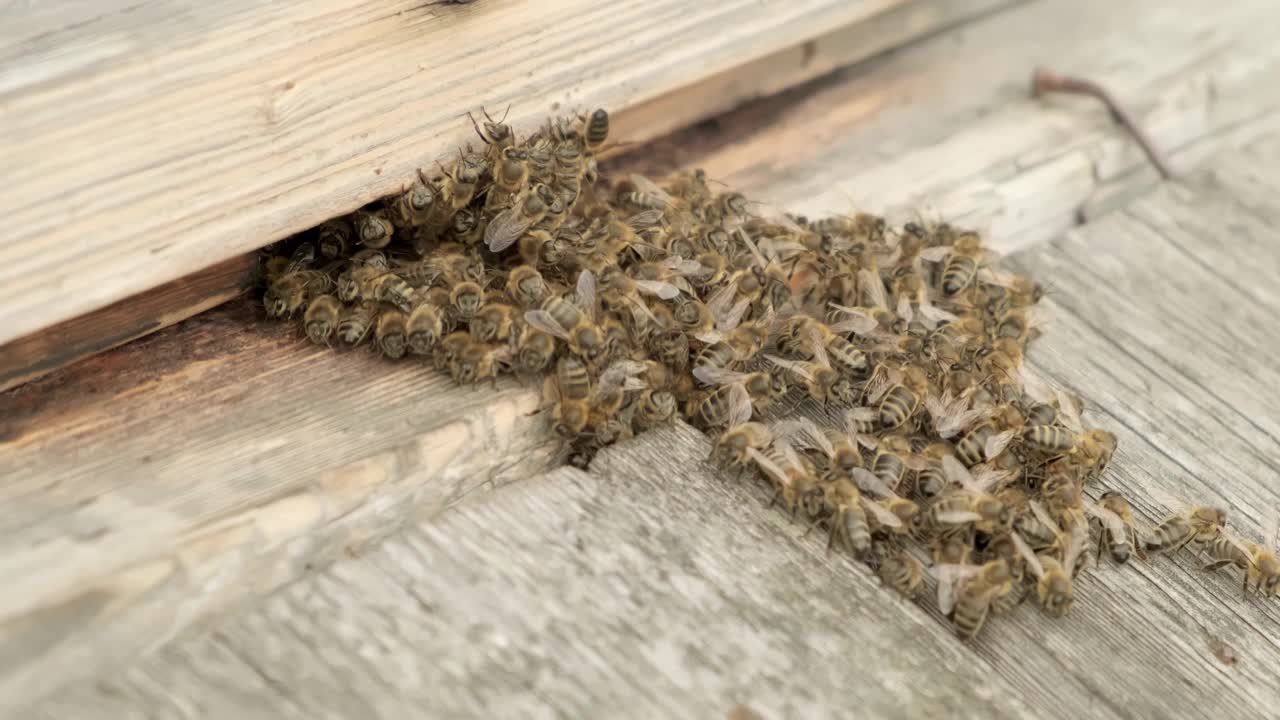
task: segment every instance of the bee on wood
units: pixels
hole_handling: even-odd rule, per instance
[[[382,354],[391,359],[398,359],[405,354],[407,347],[407,329],[408,319],[405,313],[398,309],[392,308],[385,308],[379,312],[375,329],[375,344]]]
[[[337,331],[339,339],[347,345],[352,346],[359,344],[367,337],[374,326],[378,313],[378,309],[376,303],[362,303],[356,305],[344,306],[340,315]]]
[[[935,262],[943,261],[940,283],[940,289],[944,297],[953,297],[973,283],[982,264],[993,260],[995,256],[993,252],[983,248],[980,235],[975,232],[962,232],[951,245],[927,248],[920,253],[923,260]]]
[[[1227,522],[1225,510],[1209,506],[1194,506],[1167,517],[1151,531],[1150,536],[1143,542],[1143,549],[1148,553],[1156,554],[1180,550],[1193,542],[1204,544],[1212,542],[1222,531]]]
[[[1134,518],[1128,501],[1116,491],[1105,491],[1097,504],[1086,504],[1086,510],[1091,518],[1091,523],[1099,527],[1098,560],[1106,551],[1116,563],[1126,563],[1132,553],[1136,553],[1140,558],[1145,559],[1145,554],[1138,536]]]
[[[512,206],[501,211],[486,226],[484,240],[489,250],[496,253],[504,251],[518,240],[548,214],[551,201],[549,187],[543,184],[536,184],[521,191],[513,200]]]
[[[931,569],[937,581],[939,610],[952,619],[957,635],[963,639],[972,639],[980,632],[990,612],[993,603],[1013,590],[1013,577],[1006,561],[998,559],[979,566],[946,564],[936,565]]]
[[[1273,518],[1267,545],[1239,539],[1224,531],[1208,542],[1205,548],[1209,556],[1209,562],[1202,568],[1207,571],[1213,571],[1223,567],[1234,565],[1242,570],[1242,591],[1246,596],[1252,591],[1269,598],[1275,597],[1280,589],[1280,559],[1276,556],[1280,549],[1280,516]]]
[[[879,560],[877,573],[882,585],[891,589],[909,600],[917,597],[923,588],[925,569],[923,564],[903,548],[895,547]]]
[[[418,180],[405,187],[401,193],[388,200],[387,207],[390,213],[390,218],[395,226],[401,228],[412,228],[426,224],[435,208],[436,194],[434,187],[420,170]]]
[[[551,407],[551,422],[553,431],[565,438],[573,438],[582,433],[586,427],[590,416],[590,406],[588,401],[592,391],[591,379],[586,367],[581,361],[573,357],[560,358],[554,374],[548,375],[544,382],[543,393],[544,403]]]
[[[747,449],[762,450],[773,442],[773,434],[769,427],[759,423],[751,422],[752,408],[750,399],[744,387],[738,384],[728,386],[725,399],[728,404],[725,420],[726,428],[719,436],[713,446],[711,458],[731,469],[743,470],[751,459]]]
[[[476,342],[472,341],[463,344],[462,348],[449,363],[450,374],[457,383],[474,385],[486,378],[490,380],[492,386],[496,387],[497,374],[510,357],[510,346]]]
[[[482,106],[481,110],[486,122],[482,124],[477,122],[474,116],[469,111],[467,114],[480,138],[488,146],[489,157],[496,158],[502,150],[515,144],[515,136],[510,125],[505,124],[505,120],[510,108],[509,106],[500,119],[494,120]]]
[[[318,243],[320,252],[323,257],[330,259],[337,259],[346,255],[349,250],[353,246],[354,232],[352,225],[349,219],[345,217],[327,221],[318,227]]]
[[[329,340],[337,329],[342,306],[335,296],[329,294],[318,295],[311,300],[304,315],[304,329],[307,336],[314,344],[329,346]]]
[[[374,249],[380,249],[386,247],[391,241],[394,235],[395,228],[388,211],[384,210],[375,210],[373,211],[357,211],[353,216],[357,242],[367,248]]]
[[[525,312],[525,320],[530,326],[561,339],[566,343],[570,351],[592,364],[605,351],[606,339],[600,328],[594,321],[597,306],[594,275],[589,271],[583,270],[578,276],[575,302],[556,296],[548,297],[539,309]]]
[[[264,305],[267,315],[272,318],[289,317],[309,303],[312,298],[329,292],[335,286],[333,281],[327,272],[306,269],[314,258],[314,247],[308,242],[297,247],[288,260],[284,261],[278,273],[273,274],[269,271],[267,288],[263,298]]]

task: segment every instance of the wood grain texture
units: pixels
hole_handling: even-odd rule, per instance
[[[947,704],[949,713],[1057,718],[1265,717],[1280,701],[1279,606],[1242,597],[1236,575],[1204,573],[1190,555],[1092,568],[1078,579],[1076,604],[1068,620],[1048,620],[1029,604],[991,623],[979,640],[963,647],[947,632],[930,601],[912,607],[876,589],[863,568],[822,553],[823,542],[768,505],[765,487],[708,469],[706,439],[682,427],[639,438],[600,456],[587,477],[570,470],[514,486],[406,530],[363,558],[348,559],[203,634],[175,643],[128,670],[40,707],[48,718],[87,718],[104,702],[127,716],[163,717],[166,706],[269,709],[282,714],[393,717],[432,702],[445,716],[718,716],[729,704],[745,701],[769,717],[815,717],[855,710],[866,717],[919,717]],[[1130,496],[1143,522],[1153,523],[1185,502],[1215,503],[1227,508],[1234,531],[1257,537],[1280,496],[1273,480],[1280,444],[1267,410],[1280,402],[1268,365],[1280,338],[1260,313],[1279,255],[1266,244],[1280,218],[1274,144],[1221,158],[1212,171],[1169,186],[1058,241],[1016,255],[1016,265],[1054,283],[1045,332],[1030,358],[1042,373],[1085,396],[1092,420],[1119,433],[1120,447],[1112,467],[1090,494],[1112,487]],[[254,668],[266,679],[230,689],[217,678],[250,674]],[[1215,657],[1215,644],[1227,644],[1237,659],[1228,666]]]
[[[694,84],[624,109],[612,118],[614,136],[628,143],[646,140],[759,97],[791,87],[845,65],[1012,4],[1015,0],[915,0],[893,3],[862,20],[709,77]],[[234,257],[224,262],[0,346],[0,390],[7,389],[69,363],[162,328],[210,308],[237,295],[244,279],[232,270],[252,263],[251,255]],[[634,146],[619,144],[612,149],[621,151]]]
[[[30,3],[7,3],[0,11],[0,182],[6,189],[0,204],[0,344],[308,228],[400,188],[422,167],[474,137],[464,111],[511,106],[509,120],[523,132],[551,113],[601,106],[620,111],[903,5],[910,0],[799,0],[795,2],[640,0],[601,3],[595,0],[493,0],[463,5],[415,0],[330,0],[303,2],[153,0],[142,3],[59,3],[57,13]]]
[[[406,531],[362,558],[342,562],[314,580],[285,590],[208,636],[164,650],[92,693],[70,693],[42,709],[46,718],[85,717],[91,704],[105,699],[112,717],[192,702],[215,714],[238,717],[269,709],[280,717],[405,717],[423,713],[436,717],[724,717],[735,703],[746,703],[769,718],[832,717],[857,707],[862,717],[1010,718],[1027,715],[1002,682],[940,627],[878,588],[876,580],[841,557],[825,558],[816,535],[801,541],[796,527],[767,505],[762,487],[708,472],[696,458],[710,447],[701,433],[683,425],[650,434],[599,456],[589,475],[568,468],[512,486]],[[199,677],[251,674],[254,667],[267,677],[236,692],[207,693]],[[928,674],[950,675],[952,682],[920,683]]]
[[[1137,0],[1120,4],[1105,0],[1041,0],[1012,8],[864,64],[850,67],[662,140],[665,152],[651,152],[650,173],[696,165],[730,185],[789,210],[818,216],[857,208],[879,212],[916,208],[927,217],[964,221],[990,228],[1002,250],[1009,251],[1047,240],[1086,218],[1094,219],[1153,188],[1159,180],[1134,144],[1093,99],[1069,96],[1030,98],[1030,73],[1038,64],[1092,79],[1110,88],[1130,109],[1178,171],[1192,172],[1220,151],[1275,132],[1280,125],[1280,87],[1269,80],[1280,73],[1280,50],[1267,29],[1280,17],[1270,0],[1246,0],[1225,5],[1211,0]]]
[[[54,326],[0,346],[0,392],[49,373],[57,369],[164,328],[239,296],[248,288],[257,260],[253,255],[241,255],[222,262],[212,267],[117,302],[99,310],[64,321]]]
[[[525,477],[547,463],[548,439],[535,429],[536,392],[508,381],[496,392],[459,388],[423,363],[389,364],[364,351],[338,353],[312,346],[280,325],[259,322],[255,303],[238,302],[0,396],[0,504],[13,510],[0,519],[0,572],[11,588],[0,603],[0,716],[77,676],[86,677],[162,644],[193,622],[245,602],[392,531],[416,513],[431,515],[481,486]]]

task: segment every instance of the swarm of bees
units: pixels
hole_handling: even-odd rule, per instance
[[[719,186],[699,170],[679,172],[660,184],[638,175],[603,183],[595,159],[610,134],[607,111],[551,120],[524,138],[486,112],[472,123],[480,141],[385,199],[291,240],[264,263],[264,309],[274,319],[300,318],[305,337],[318,345],[354,347],[366,343],[390,360],[427,359],[459,383],[495,382],[500,373],[542,378],[543,413],[572,461],[585,464],[600,448],[681,418],[714,438],[710,460],[729,471],[764,477],[787,512],[828,534],[828,549],[844,548],[871,566],[886,587],[912,599],[932,580],[940,609],[965,639],[977,635],[989,616],[1009,612],[1029,597],[1052,618],[1068,614],[1074,602],[1073,584],[1096,546],[1096,563],[1189,548],[1210,555],[1209,569],[1233,566],[1243,571],[1245,588],[1275,596],[1280,570],[1274,549],[1229,536],[1221,509],[1193,507],[1148,530],[1140,529],[1126,498],[1111,490],[1086,498],[1117,450],[1114,434],[1082,423],[1082,400],[1041,380],[1023,362],[1026,346],[1040,334],[1036,309],[1044,289],[1025,277],[998,271],[978,231],[918,220],[897,224],[867,213],[816,219],[785,214]]]

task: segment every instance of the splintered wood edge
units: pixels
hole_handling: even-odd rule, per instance
[[[208,10],[211,17],[183,17],[178,30],[201,37],[187,66],[162,42],[151,76],[139,75],[138,63],[112,45],[101,63],[85,66],[83,29],[57,27],[76,44],[62,68],[45,67],[51,60],[19,43],[16,51],[31,80],[16,72],[0,79],[13,119],[12,138],[14,194],[7,195],[10,239],[0,243],[0,343],[12,340],[308,228],[401,188],[422,166],[475,136],[462,111],[510,102],[510,124],[525,133],[552,112],[579,111],[586,102],[621,112],[724,71],[913,3],[951,8],[953,0],[807,0],[799,4],[726,3],[685,9],[676,1],[615,3],[606,10],[587,0],[558,5],[552,14],[539,3],[476,4],[431,9],[402,0],[399,14],[382,2],[314,4],[282,3],[259,23],[248,23],[256,9],[241,0]],[[52,112],[54,94],[74,109],[84,95],[112,105],[93,121],[123,136],[106,152],[73,129],[32,125]],[[535,72],[477,76],[502,61],[490,36],[511,35],[514,57],[540,57],[532,43],[547,43],[570,60]],[[35,152],[62,131],[63,165],[78,163],[74,182],[53,172],[30,176],[24,151]],[[86,182],[94,186],[93,200],[67,222],[43,207],[68,194],[83,196]],[[89,67],[97,83],[150,94],[141,105],[122,108],[110,93],[87,94]],[[303,36],[319,34],[317,14],[326,13],[327,32],[300,46],[267,31],[293,21]],[[135,23],[141,49],[156,41],[150,28],[177,0],[166,0]],[[206,130],[191,136],[188,115],[222,94],[229,102],[205,108]],[[139,166],[138,156],[155,137],[164,138],[162,160]],[[35,33],[50,21],[16,15],[15,32]],[[424,52],[436,59],[435,72],[456,75],[452,84],[431,84]],[[361,59],[343,75],[336,75],[332,60],[345,54]],[[620,17],[649,19],[626,36],[615,20]],[[164,86],[202,68],[206,71],[178,92]],[[210,53],[210,47],[240,39],[245,52]],[[211,131],[236,125],[222,145],[208,146]],[[722,108],[700,109],[695,103],[682,116],[683,123]],[[431,43],[449,42],[458,52],[445,55],[431,50]],[[707,36],[708,30],[736,21],[735,32]],[[272,154],[288,150],[297,161],[283,164]],[[269,61],[250,63],[251,53],[273,52]],[[248,32],[265,33],[257,44],[242,41]],[[112,165],[109,171],[82,159],[92,157]],[[160,124],[140,125],[144,110]],[[793,71],[800,80],[812,73],[802,65]],[[843,62],[860,56],[859,48],[849,48]],[[228,69],[223,76],[207,71],[220,63]],[[347,103],[325,96],[345,92]],[[203,171],[192,160],[206,155]],[[169,186],[158,184],[162,167]]]
[[[895,3],[877,14],[647,101],[623,109],[611,119],[613,135],[622,142],[603,154],[616,164],[646,153],[646,148],[635,149],[633,143],[646,142],[752,100],[794,87],[831,71],[1023,0],[915,0],[905,3]],[[253,252],[230,259],[162,285],[0,345],[0,393],[66,365],[176,323],[242,294],[253,263]],[[263,238],[263,246],[274,238]]]
[[[116,663],[134,659],[172,640],[188,628],[249,603],[343,555],[356,553],[416,519],[432,517],[472,492],[521,480],[546,469],[556,445],[530,413],[538,408],[539,394],[530,389],[502,395],[462,418],[410,438],[399,446],[322,473],[297,492],[191,528],[171,547],[132,548],[135,559],[92,578],[43,577],[31,561],[20,564],[29,571],[18,581],[24,597],[0,603],[0,613],[10,615],[13,603],[39,602],[0,625],[0,716],[6,716],[75,679],[88,680]],[[56,569],[56,556],[44,566]],[[486,447],[477,452],[481,436]]]

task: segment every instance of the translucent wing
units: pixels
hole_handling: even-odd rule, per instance
[[[584,269],[579,273],[576,284],[576,296],[578,305],[593,317],[597,306],[596,282],[593,273],[589,270]]]
[[[567,341],[571,339],[568,331],[559,324],[551,314],[543,310],[530,310],[525,313],[525,321],[529,326],[546,333]]]
[[[910,323],[914,318],[914,313],[911,300],[907,294],[903,293],[898,296],[896,307],[896,314],[905,322]]]
[[[639,174],[630,174],[629,179],[632,183],[639,191],[652,194],[670,207],[675,201],[668,192],[649,179]]]
[[[732,306],[734,299],[737,295],[737,288],[736,283],[729,283],[719,289],[706,301],[706,305],[717,319],[726,315]]]
[[[980,569],[979,566],[954,564],[940,564],[934,566],[930,569],[937,582],[937,598],[939,610],[944,614],[950,614],[954,608],[960,587],[978,573]]]
[[[1059,389],[1056,393],[1059,409],[1059,417],[1065,427],[1075,433],[1080,433],[1084,431],[1081,419],[1081,410],[1076,397],[1072,394]]]
[[[765,268],[769,265],[769,261],[761,252],[746,230],[741,227],[734,229],[734,234],[745,246],[752,254],[756,264],[761,269]]]
[[[647,366],[643,363],[630,360],[620,360],[612,364],[601,373],[598,383],[603,387],[611,387],[623,385],[626,380],[647,371]],[[641,388],[645,387],[642,383]]]
[[[1018,372],[1026,394],[1037,403],[1050,403],[1055,396],[1053,389],[1047,382],[1025,364],[1023,364]]]
[[[953,455],[944,455],[941,464],[944,475],[951,484],[958,485],[972,492],[981,493],[985,490],[977,485],[968,469]]]
[[[1048,529],[1057,530],[1058,526],[1057,522],[1051,517],[1043,505],[1037,500],[1029,500],[1028,505],[1037,520]]]
[[[991,435],[984,444],[984,454],[987,460],[997,458],[1008,446],[1011,441],[1017,436],[1018,432],[1016,429],[1012,429]]]
[[[1020,534],[1016,532],[1011,532],[1011,539],[1019,553],[1025,560],[1027,565],[1038,578],[1044,574],[1044,569],[1037,556]]]
[[[1068,576],[1074,575],[1075,564],[1081,555],[1088,549],[1089,543],[1088,526],[1083,522],[1078,522],[1072,527],[1068,537],[1068,541],[1063,553],[1063,567]]]
[[[748,447],[747,452],[750,457],[763,472],[780,485],[788,487],[791,483],[790,478],[784,470],[762,453],[754,448]]]
[[[697,366],[692,372],[693,376],[704,385],[723,385],[742,382],[748,377],[745,373],[712,366]]]
[[[878,497],[890,497],[895,495],[893,488],[889,487],[883,480],[864,468],[852,468],[851,475],[855,483],[862,491]]]
[[[629,226],[636,229],[650,227],[659,224],[663,220],[664,211],[660,209],[649,209],[634,214],[627,218],[625,222]]]
[[[938,521],[946,524],[966,524],[981,521],[983,516],[975,512],[969,511],[943,511],[936,513],[935,517]]]
[[[827,456],[835,455],[835,449],[826,434],[811,418],[801,417],[793,421],[797,428],[809,445],[816,448]]]
[[[857,271],[858,284],[865,295],[870,306],[878,308],[888,309],[888,302],[883,282],[878,273],[867,268],[862,268]]]
[[[670,300],[676,298],[680,292],[678,288],[671,284],[665,281],[643,280],[635,280],[634,282],[639,290],[648,294],[653,295],[665,300]]]
[[[936,246],[922,249],[919,256],[923,261],[934,263],[941,262],[946,259],[952,249],[948,246]]]
[[[750,300],[744,298],[721,314],[716,314],[713,309],[713,317],[715,317],[717,331],[721,333],[727,333],[738,327],[742,318],[750,307]]]
[[[669,269],[678,274],[685,275],[697,275],[705,270],[702,265],[693,260],[687,260],[678,256],[670,256],[659,264],[663,267]]]
[[[1087,513],[1091,516],[1098,519],[1112,538],[1122,542],[1126,534],[1126,525],[1121,517],[1105,507],[1086,501],[1084,505]]]
[[[878,417],[875,408],[865,407],[855,407],[847,410],[844,417],[844,430],[846,435],[857,440],[858,444],[870,449],[875,447],[876,441],[874,436],[859,434],[857,429],[859,424],[874,423]]]
[[[994,488],[1000,487],[1006,482],[1017,475],[1019,471],[1011,470],[999,470],[988,463],[984,463],[975,466],[971,470],[975,485],[989,492]]]
[[[978,272],[978,278],[981,282],[1006,288],[1012,288],[1017,284],[1018,278],[1017,274],[997,270],[989,267],[983,267]]]
[[[850,331],[862,335],[866,335],[879,328],[879,324],[875,317],[867,309],[847,306],[831,303],[830,307],[835,310],[850,317],[831,326],[834,331],[842,333]],[[837,329],[838,324],[842,329]]]
[[[925,401],[926,409],[932,418],[936,430],[942,438],[952,438],[988,414],[986,407],[970,408],[971,396],[965,395],[954,399],[948,389],[941,397],[933,396],[926,397]]]
[[[516,242],[528,229],[532,224],[524,219],[522,213],[513,206],[503,210],[490,221],[485,229],[484,241],[491,252],[501,252]]]
[[[728,402],[729,406],[728,411],[729,422],[732,427],[750,421],[752,413],[752,405],[750,397],[744,385],[737,384],[729,388]]]
[[[889,373],[876,373],[868,382],[864,389],[867,401],[872,404],[878,403],[887,391],[896,384],[889,376]]]
[[[922,302],[918,308],[919,315],[924,319],[931,329],[944,322],[949,323],[956,322],[959,318],[955,314],[941,309],[930,303]]]
[[[809,346],[814,362],[820,365],[829,366],[830,364],[828,355],[820,333],[813,326],[809,326],[806,330],[807,344]]]
[[[769,362],[780,368],[784,369],[807,381],[813,381],[813,375],[810,369],[806,364],[786,359],[777,356],[765,354],[764,358]]]
[[[861,504],[865,511],[874,516],[877,521],[882,525],[887,527],[896,528],[903,527],[902,519],[877,502],[866,498],[861,498]]]

